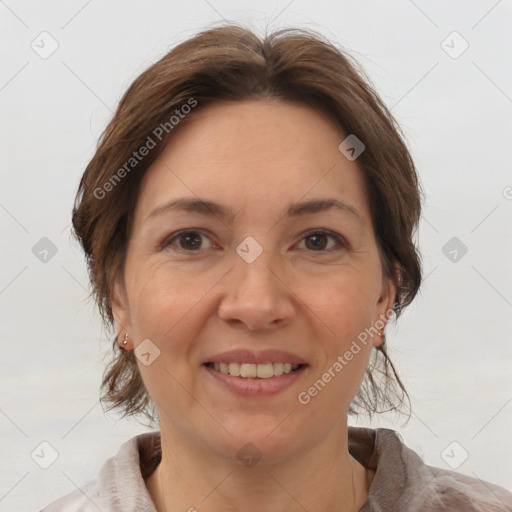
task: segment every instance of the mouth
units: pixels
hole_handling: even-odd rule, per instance
[[[204,364],[207,368],[212,369],[217,372],[234,377],[238,377],[246,379],[270,379],[295,372],[308,365],[306,364],[294,364],[286,362],[271,363],[271,362],[256,364],[232,362],[208,362]]]
[[[253,399],[266,398],[284,393],[287,389],[291,389],[301,379],[306,375],[309,365],[285,362],[269,363],[241,363],[230,361],[232,362],[206,362],[202,366],[215,389],[223,389],[235,395]]]

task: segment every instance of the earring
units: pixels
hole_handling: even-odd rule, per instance
[[[122,343],[123,347],[124,348],[125,348],[128,342],[128,335],[129,334],[125,333],[125,338]]]

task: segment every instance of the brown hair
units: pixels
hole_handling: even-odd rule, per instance
[[[420,186],[414,165],[396,121],[375,92],[365,74],[351,58],[315,32],[296,29],[280,30],[261,38],[245,27],[229,24],[206,30],[177,46],[136,78],[123,96],[115,113],[99,140],[96,152],[83,174],[75,201],[72,219],[74,231],[85,252],[94,296],[106,326],[113,326],[111,299],[115,280],[122,273],[133,214],[142,177],[164,147],[176,124],[186,122],[186,115],[194,106],[191,116],[205,105],[221,101],[238,101],[256,98],[270,98],[307,104],[327,114],[348,134],[355,134],[366,146],[358,161],[365,177],[373,224],[385,276],[398,286],[393,308],[397,317],[414,298],[421,284],[421,269],[419,256],[413,240],[421,212]],[[142,413],[154,420],[154,407],[141,378],[133,351],[119,349],[116,337],[113,341],[114,356],[104,373],[102,402],[109,409],[119,408],[127,415]],[[375,352],[361,388],[348,412],[355,413],[358,405],[370,413],[401,408],[408,396],[382,344]],[[132,156],[144,146],[152,148],[140,160]]]

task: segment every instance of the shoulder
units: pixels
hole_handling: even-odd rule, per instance
[[[160,437],[158,432],[152,432],[133,437],[121,445],[116,455],[105,461],[100,470],[99,476],[82,487],[73,491],[44,508],[39,512],[99,512],[112,512],[134,510],[141,512],[156,512],[145,484],[144,478],[148,470],[148,464],[154,454],[155,448],[159,447]]]
[[[52,503],[39,512],[97,512],[98,508],[96,504],[100,501],[99,490],[99,478],[90,482],[84,487],[81,489],[77,489],[74,491]]]
[[[512,512],[512,493],[503,488],[488,482],[451,471],[430,466],[423,465],[422,471],[413,473],[413,476],[419,475],[419,478],[411,479],[410,484],[404,495],[404,501],[407,505],[407,510],[418,510],[435,512],[440,511],[487,512]]]
[[[352,454],[365,466],[374,470],[375,475],[369,490],[368,502],[361,512],[378,512],[390,510],[397,512],[508,512],[512,512],[512,493],[496,485],[451,471],[426,465],[418,454],[406,446],[398,433],[389,429],[355,429],[351,427],[348,432],[353,448]]]

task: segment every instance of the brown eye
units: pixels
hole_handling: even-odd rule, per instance
[[[328,232],[318,231],[306,235],[303,239],[305,241],[306,249],[317,252],[328,252],[336,249],[336,246],[346,247],[346,243],[342,237],[336,234]],[[334,240],[334,247],[331,245],[329,248],[329,239]]]
[[[178,237],[180,247],[184,249],[190,249],[195,250],[201,247],[201,235],[194,233],[186,233],[188,234],[183,234]]]
[[[305,240],[310,241],[309,245],[306,241],[306,246],[310,249],[316,250],[319,249],[321,250],[326,248],[327,244],[328,244],[327,237],[325,234],[314,234],[316,235],[311,235],[305,238],[307,239]]]
[[[162,244],[162,249],[168,247],[178,244],[176,245],[179,246],[174,249],[189,252],[197,252],[201,249],[201,245],[203,241],[203,237],[207,238],[206,236],[196,231],[180,231],[173,235]]]

